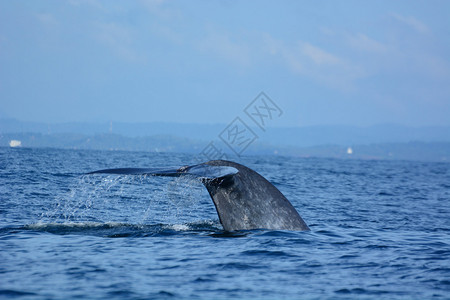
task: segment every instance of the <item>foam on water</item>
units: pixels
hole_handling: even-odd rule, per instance
[[[222,227],[218,221],[198,221],[198,222],[178,224],[130,224],[111,222],[102,223],[100,222],[77,222],[55,223],[39,223],[16,227],[8,227],[0,230],[0,236],[12,232],[30,232],[49,233],[57,235],[69,235],[105,237],[107,238],[114,237],[118,238],[122,237],[140,237],[162,235],[175,235],[187,233],[188,234],[205,235],[221,233]]]

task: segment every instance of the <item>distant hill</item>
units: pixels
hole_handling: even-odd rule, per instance
[[[213,154],[203,155],[204,151],[209,142],[166,135],[162,135],[143,137],[127,137],[122,135],[105,133],[101,134],[88,135],[76,133],[57,133],[53,134],[31,133],[7,133],[0,135],[0,147],[9,147],[10,141],[15,140],[21,141],[21,147],[38,148],[44,147],[65,149],[108,150],[166,152],[185,153],[200,157],[204,160],[221,158]],[[246,149],[243,155],[277,155],[301,157],[325,157],[347,159],[373,159],[396,160],[408,160],[450,162],[450,142],[418,142],[396,143],[358,144],[350,147],[333,144],[304,147],[266,144],[256,141]],[[230,159],[236,156],[222,141],[212,140],[218,149]]]
[[[258,136],[258,143],[280,146],[311,147],[325,145],[338,145],[342,146],[363,145],[386,143],[431,142],[450,142],[450,127],[410,127],[392,124],[365,127],[349,126],[317,126],[301,127],[269,128],[265,131],[254,127],[250,127]],[[206,142],[217,139],[219,134],[225,129],[228,124],[190,124],[157,122],[147,123],[124,123],[120,122],[102,123],[70,123],[50,124],[31,122],[25,122],[9,119],[0,119],[0,134],[15,133],[38,133],[47,135],[65,133],[88,135],[116,134],[132,138],[141,137],[168,136]]]
[[[85,149],[98,150],[113,150],[136,151],[167,152],[182,152],[189,153],[202,150],[199,148],[202,143],[189,139],[170,136],[134,137],[127,137],[116,134],[106,134],[87,135],[76,133],[57,133],[53,134],[31,133],[8,133],[0,135],[0,146],[7,147],[11,140],[20,140],[22,147],[37,148]]]

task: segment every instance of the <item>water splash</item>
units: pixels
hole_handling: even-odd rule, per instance
[[[70,188],[68,193],[57,199],[56,204],[41,215],[39,223],[102,222],[100,223],[115,222],[130,224],[183,224],[205,219],[205,216],[214,217],[211,213],[211,204],[204,188],[197,179],[184,177],[172,179],[143,175],[139,176],[118,175],[100,176],[85,175],[78,178]],[[208,202],[205,208],[205,201]]]

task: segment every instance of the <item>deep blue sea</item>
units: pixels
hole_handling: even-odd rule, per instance
[[[263,156],[242,157],[236,161],[254,169],[274,184],[293,204],[312,230],[307,232],[257,230],[233,232],[223,231],[211,200],[205,188],[194,179],[139,176],[83,175],[87,172],[105,168],[132,167],[178,167],[195,162],[191,155],[159,153],[0,148],[0,298],[33,299],[355,299],[450,299],[450,164],[402,161],[379,161]]]

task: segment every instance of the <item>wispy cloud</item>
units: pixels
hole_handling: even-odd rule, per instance
[[[164,40],[177,45],[181,45],[184,41],[185,39],[183,35],[179,32],[170,26],[162,23],[158,23],[151,26],[150,31],[157,36],[158,36],[164,39]]]
[[[238,64],[241,66],[248,66],[250,63],[250,50],[248,45],[244,42],[239,42],[230,38],[229,34],[220,33],[214,32],[216,33],[211,33],[203,39],[198,42],[196,46],[198,49],[204,52],[211,53],[227,60]]]
[[[302,42],[300,48],[304,55],[305,55],[317,64],[321,65],[326,64],[333,64],[331,65],[342,63],[341,59],[334,55],[318,47],[312,45],[306,42]]]
[[[87,5],[92,7],[101,8],[103,7],[101,3],[97,0],[69,0],[68,3],[73,6],[80,6]]]
[[[141,0],[140,2],[146,6],[150,9],[159,9],[161,5],[165,2],[168,2],[165,0]]]
[[[370,38],[367,35],[360,33],[352,35],[348,34],[347,36],[347,40],[348,42],[353,48],[369,52],[380,53],[386,53],[388,50],[388,46],[385,45],[375,40]]]
[[[47,13],[39,13],[35,15],[37,16],[36,17],[40,23],[45,25],[48,26],[57,26],[59,22],[56,19],[53,14]]]
[[[304,41],[299,41],[293,45],[289,45],[266,34],[264,37],[266,52],[273,57],[280,57],[283,62],[296,74],[312,79],[335,89],[346,91],[351,90],[355,88],[355,80],[366,75],[362,68],[345,59],[338,56],[325,49]]]
[[[98,41],[103,44],[110,48],[115,54],[125,60],[132,62],[140,62],[145,61],[145,56],[141,54],[133,47],[134,35],[131,29],[129,29],[117,23],[109,22],[111,23],[97,23],[95,27],[96,28],[96,32],[95,36]]]
[[[410,27],[419,33],[420,33],[424,34],[429,32],[429,28],[422,22],[415,18],[411,16],[405,16],[395,13],[390,13],[391,16],[397,20]]]
[[[169,2],[165,0],[139,0],[140,4],[149,12],[153,15],[157,16],[157,17],[171,21],[181,16],[181,12],[168,6]]]

